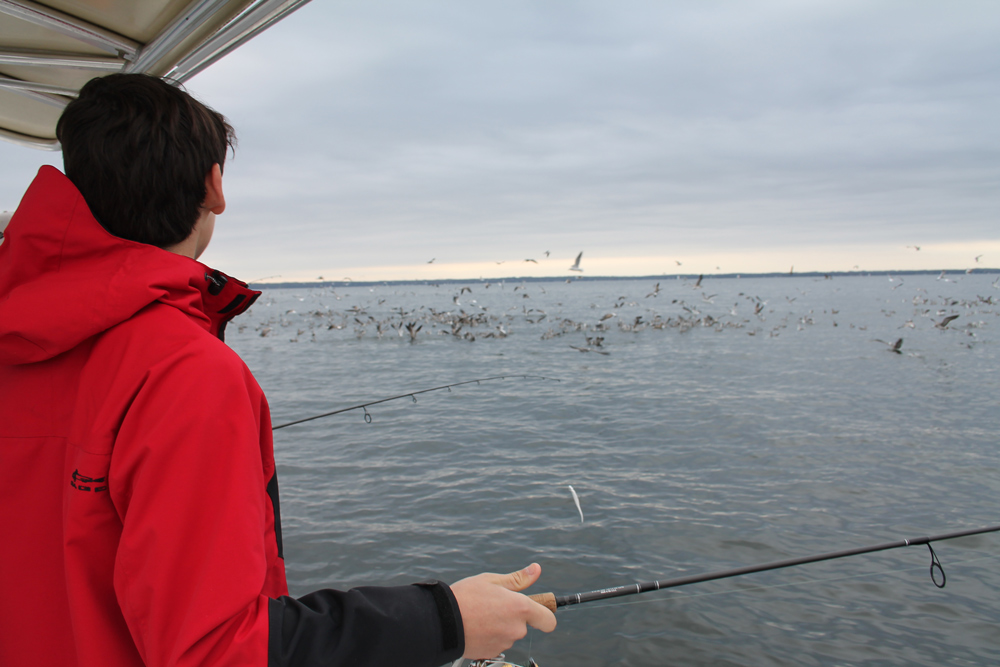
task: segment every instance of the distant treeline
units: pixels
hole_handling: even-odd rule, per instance
[[[250,286],[258,289],[267,288],[283,289],[290,288],[343,287],[400,286],[417,285],[436,285],[513,282],[524,283],[547,283],[573,281],[696,280],[703,274],[664,274],[643,276],[566,276],[544,277],[519,277],[460,279],[373,281],[323,281],[267,283],[251,283]],[[895,276],[975,274],[999,274],[1000,268],[979,268],[970,270],[907,270],[807,272],[742,273],[708,274],[704,278],[721,279],[764,278],[829,278],[879,276]]]

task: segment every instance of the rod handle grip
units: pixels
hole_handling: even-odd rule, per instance
[[[528,597],[535,602],[544,606],[554,613],[556,612],[557,608],[555,596],[552,592],[547,593],[542,593],[529,595]]]

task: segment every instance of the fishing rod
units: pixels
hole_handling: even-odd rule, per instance
[[[406,393],[391,397],[377,400],[332,411],[273,426],[271,430],[276,430],[322,418],[358,409],[364,409],[364,418],[367,423],[371,423],[372,419],[371,414],[367,411],[367,407],[404,398],[410,398],[417,403],[416,395],[447,389],[450,393],[451,388],[468,384],[479,384],[483,382],[512,378],[550,380],[558,382],[562,380],[536,375],[500,375],[490,377],[464,381]]]
[[[944,588],[946,581],[944,570],[930,543],[986,533],[1000,531],[1000,525],[925,537],[915,538],[851,549],[765,563],[703,574],[685,576],[672,579],[632,584],[562,596],[546,593],[534,594],[529,597],[554,612],[562,607],[611,598],[638,594],[770,570],[785,568],[821,561],[843,558],[868,553],[917,545],[927,544],[931,557],[930,573],[933,583],[939,588]]]

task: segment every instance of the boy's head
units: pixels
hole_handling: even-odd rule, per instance
[[[183,91],[156,77],[140,74],[115,74],[91,80],[82,88],[78,97],[67,105],[57,125],[56,134],[62,145],[65,173],[79,190],[96,218],[112,235],[165,248],[179,243],[188,237],[198,219],[206,193],[205,179],[214,164],[224,165],[227,150],[235,145],[235,133],[223,116],[202,104]]]

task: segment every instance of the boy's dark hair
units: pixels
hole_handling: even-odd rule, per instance
[[[227,149],[235,146],[235,133],[224,117],[191,97],[188,93],[156,77],[142,74],[114,74],[89,81],[81,90],[78,97],[67,105],[57,124],[56,135],[62,146],[66,175],[80,191],[97,220],[114,236],[166,248],[188,238],[197,220],[206,195],[205,179],[214,164],[224,165]]]

